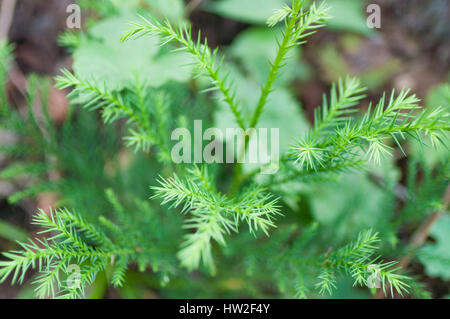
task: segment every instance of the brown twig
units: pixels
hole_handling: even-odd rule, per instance
[[[421,247],[425,242],[429,235],[430,230],[432,225],[443,215],[450,203],[450,183],[446,189],[444,196],[443,203],[444,205],[441,211],[434,212],[421,224],[419,228],[412,236],[409,245],[410,252],[406,256],[402,258],[399,265],[404,269],[409,265],[414,255],[414,251]]]
[[[187,9],[188,14],[192,13],[193,11],[197,9],[202,2],[204,0],[191,0],[187,6],[186,11]]]
[[[9,72],[9,78],[11,82],[17,89],[22,95],[25,95],[27,86],[28,84],[27,80],[25,76],[19,68],[17,64],[13,61],[11,64],[11,68]]]
[[[13,15],[15,10],[16,2],[16,0],[4,0],[1,2],[0,15],[0,39],[5,39],[8,35],[13,19]]]
[[[449,183],[444,194],[443,203],[443,208],[439,211],[434,212],[420,225],[418,229],[411,237],[410,241],[408,245],[408,253],[400,260],[399,264],[400,268],[404,271],[408,267],[412,260],[416,251],[425,243],[429,235],[430,230],[432,226],[444,213],[447,209],[450,204],[450,185]],[[378,299],[383,298],[383,291],[380,289],[375,297]]]

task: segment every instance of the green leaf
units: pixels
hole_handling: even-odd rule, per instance
[[[27,240],[28,236],[28,234],[23,230],[5,221],[1,220],[0,221],[0,236],[13,242],[19,241],[23,242]]]
[[[387,185],[382,189],[374,183],[368,175],[354,172],[343,174],[335,181],[326,180],[322,182],[306,185],[307,193],[310,199],[313,213],[317,221],[332,228],[335,234],[342,236],[346,236],[351,230],[358,230],[368,228],[372,228],[378,231],[388,232],[387,222],[391,217],[392,209],[392,192],[390,187],[399,179],[399,173],[394,167],[391,159],[385,159],[382,165],[382,169],[373,167],[369,170],[384,180]]]
[[[276,41],[281,32],[278,28],[269,29],[265,28],[255,28],[247,29],[238,35],[230,48],[230,52],[235,58],[240,60],[243,66],[249,74],[249,76],[262,83],[267,79],[268,71],[269,61],[273,61],[277,53],[278,46]],[[309,77],[309,66],[299,61],[300,53],[299,47],[294,47],[286,62],[290,66],[283,70],[277,81],[279,85],[291,81],[294,77],[305,79]]]
[[[438,219],[432,227],[430,231],[430,236],[434,238],[435,242],[426,244],[419,250],[418,255],[419,259],[425,267],[425,270],[427,274],[433,277],[440,277],[445,280],[450,280],[450,244],[448,241],[450,234],[450,215],[445,215]]]
[[[450,110],[450,83],[447,83],[440,85],[430,90],[426,99],[426,104],[431,107],[435,108],[441,106],[445,108],[446,110]]]
[[[417,140],[413,140],[411,143],[412,150],[411,153],[421,157],[425,165],[431,169],[440,163],[444,163],[448,162],[449,156],[448,157],[449,152],[448,147],[440,146],[436,148],[421,145]],[[448,112],[450,112],[450,83],[446,83],[437,86],[431,89],[428,94],[426,98],[426,105],[429,110],[434,110],[439,107],[441,107]],[[447,146],[449,145],[450,139],[448,132],[443,138],[443,139]],[[431,143],[427,143],[428,145]]]
[[[282,8],[288,1],[280,0],[244,0],[246,1],[238,0],[221,0],[223,1],[210,2],[206,9],[210,11],[225,17],[248,23],[259,24],[265,24],[268,18],[272,16],[276,10]]]
[[[332,18],[328,21],[327,26],[331,29],[341,31],[349,31],[359,33],[363,35],[370,35],[374,31],[367,26],[366,17],[364,13],[364,4],[362,1],[348,0],[330,0],[326,2],[331,8],[329,13]]]
[[[159,87],[170,80],[185,82],[190,78],[192,69],[192,60],[187,53],[162,51],[160,47],[160,42],[158,37],[136,39],[132,42],[121,43],[120,39],[129,24],[134,18],[124,16],[105,19],[92,27],[87,37],[83,37],[79,46],[74,53],[74,71],[80,77],[92,81],[98,85],[108,84],[108,88],[112,90],[121,90],[129,84],[134,82],[136,73],[139,73],[140,78],[150,86]]]
[[[288,90],[283,88],[278,88],[272,94],[270,99],[266,106],[259,122],[256,128],[267,128],[270,135],[270,128],[279,128],[280,153],[284,152],[288,150],[290,145],[295,141],[292,139],[305,133],[309,125],[303,114],[299,104]],[[244,103],[250,107],[256,104],[258,97],[258,84],[241,78],[237,86],[239,89],[239,97]],[[215,126],[225,132],[226,128],[237,128],[233,116],[222,104],[215,114]]]
[[[185,6],[182,0],[146,0],[150,8],[154,8],[161,16],[166,18],[176,23],[178,23],[184,19],[185,15]]]

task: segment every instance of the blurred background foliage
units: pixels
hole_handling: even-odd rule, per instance
[[[92,220],[111,215],[112,206],[104,190],[113,189],[129,212],[148,208],[149,186],[165,168],[155,161],[152,154],[131,153],[123,144],[124,125],[101,125],[96,114],[69,105],[64,93],[54,89],[50,77],[58,74],[60,68],[65,67],[97,83],[107,82],[116,91],[125,90],[139,78],[155,89],[162,88],[173,98],[169,126],[188,125],[195,119],[203,119],[208,125],[221,128],[231,127],[232,117],[224,107],[214,108],[209,98],[193,93],[207,86],[202,79],[191,81],[191,58],[184,53],[170,51],[159,46],[159,40],[146,38],[127,43],[118,42],[129,22],[136,19],[136,13],[167,17],[173,24],[182,25],[191,22],[195,30],[201,29],[212,47],[220,46],[227,57],[226,66],[236,81],[240,100],[250,107],[258,98],[260,84],[267,75],[267,63],[276,53],[276,29],[269,29],[265,24],[268,17],[287,1],[281,0],[125,0],[79,0],[83,13],[83,28],[79,31],[65,30],[66,7],[72,1],[17,1],[9,36],[15,47],[15,60],[6,89],[10,101],[19,110],[29,108],[40,117],[48,107],[49,124],[56,131],[47,144],[47,135],[28,140],[32,133],[23,130],[18,134],[0,130],[0,148],[18,146],[15,156],[0,156],[0,251],[16,248],[15,242],[37,232],[28,222],[37,207],[72,207]],[[449,5],[447,0],[372,1],[329,0],[333,19],[301,49],[294,50],[261,119],[261,127],[280,127],[281,152],[293,142],[289,137],[301,135],[311,124],[314,109],[321,104],[322,93],[328,91],[332,82],[349,74],[359,76],[369,88],[369,99],[379,97],[381,90],[391,88],[410,88],[421,97],[426,107],[443,106],[450,110],[450,80]],[[336,180],[295,181],[273,189],[283,200],[284,219],[293,219],[306,224],[317,221],[322,231],[315,244],[323,247],[347,243],[360,230],[370,227],[378,231],[383,239],[383,255],[396,260],[408,255],[408,244],[416,230],[436,212],[444,211],[444,215],[432,225],[427,242],[415,250],[415,256],[407,271],[424,283],[424,287],[414,287],[413,296],[442,298],[449,295],[450,265],[450,222],[444,197],[449,178],[448,149],[422,149],[413,141],[404,147],[410,155],[406,158],[399,149],[394,157],[384,159],[381,166],[371,167],[362,174],[348,173]],[[275,297],[283,296],[271,286],[265,273],[252,274],[256,278],[249,284],[238,267],[230,267],[212,280],[199,274],[179,276],[169,282],[164,275],[142,274],[132,269],[128,272],[124,287],[118,290],[106,288],[106,279],[99,276],[89,297]],[[243,235],[235,238],[217,264],[229,265],[235,256],[233,248],[243,254],[251,237]],[[371,2],[380,4],[382,11],[382,29],[367,28],[365,7]],[[353,288],[351,281],[339,281],[337,298],[370,298],[366,290]],[[1,284],[0,297],[32,297],[30,287],[19,288]],[[165,225],[170,236],[181,236],[181,217],[175,213],[167,217]],[[39,93],[37,103],[23,92],[32,84]],[[32,175],[28,166],[25,175],[18,164],[33,165]],[[179,110],[189,107],[189,119]],[[280,219],[281,229],[289,221]],[[255,260],[244,260],[250,267]],[[369,102],[362,102],[363,110]],[[160,290],[160,283],[168,284]]]

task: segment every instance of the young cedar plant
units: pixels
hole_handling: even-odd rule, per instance
[[[143,272],[149,265],[153,272],[162,275],[162,283],[167,284],[170,277],[189,277],[190,271],[207,271],[206,276],[234,270],[231,260],[242,267],[243,259],[249,280],[269,280],[258,276],[272,274],[281,291],[294,292],[288,296],[305,297],[333,293],[340,277],[350,278],[355,285],[370,287],[375,268],[380,287],[386,295],[405,294],[416,282],[401,273],[396,261],[383,261],[377,252],[380,241],[379,233],[369,229],[361,232],[349,243],[328,250],[330,244],[322,242],[321,228],[316,221],[302,223],[285,215],[281,200],[273,195],[275,186],[310,177],[335,177],[349,170],[360,172],[370,162],[380,163],[382,157],[394,152],[388,140],[393,140],[402,151],[401,141],[410,136],[422,143],[426,135],[434,146],[443,141],[449,129],[448,115],[442,107],[430,111],[420,108],[416,96],[404,91],[383,94],[379,101],[371,105],[363,116],[357,116],[357,105],[365,96],[366,89],[358,79],[346,78],[333,85],[330,95],[316,112],[314,125],[305,135],[295,137],[298,141],[280,158],[280,170],[263,181],[256,179],[258,171],[246,171],[241,163],[234,164],[232,181],[227,185],[220,182],[220,174],[226,171],[220,166],[175,165],[171,162],[169,138],[172,125],[167,118],[171,108],[166,92],[156,92],[138,79],[124,90],[115,90],[108,87],[108,82],[100,84],[64,70],[62,76],[57,77],[58,88],[72,90],[69,96],[75,104],[80,104],[90,110],[99,110],[106,124],[125,118],[128,126],[126,144],[139,152],[157,154],[154,169],[163,173],[151,188],[151,202],[125,208],[121,203],[127,196],[108,190],[106,194],[115,212],[108,219],[101,215],[97,220],[89,218],[91,211],[73,212],[70,207],[57,209],[47,214],[41,211],[32,220],[46,236],[21,244],[21,249],[6,253],[0,263],[0,283],[12,277],[12,282],[22,282],[28,269],[37,269],[37,296],[80,298],[101,272],[109,273],[113,286],[123,286],[128,268],[136,263]],[[129,41],[139,37],[158,37],[163,45],[190,54],[200,75],[209,78],[212,90],[217,92],[234,117],[236,124],[243,130],[256,127],[292,49],[305,43],[307,38],[324,25],[328,18],[326,3],[306,5],[306,0],[293,0],[291,5],[278,10],[267,22],[270,27],[283,24],[276,55],[271,63],[266,82],[261,87],[260,97],[253,109],[245,109],[238,99],[233,79],[223,70],[225,65],[217,50],[211,50],[200,34],[194,42],[190,26],[177,27],[167,20],[163,23],[151,17],[133,24],[122,40]],[[181,244],[164,217],[172,211],[183,213],[185,234]],[[1,49],[1,80],[5,80],[10,56],[9,47],[3,42]],[[4,120],[19,116],[10,109],[1,107]],[[279,226],[280,219],[286,219],[290,223]],[[6,97],[2,91],[2,105],[6,105]],[[179,248],[177,253],[172,251],[171,244]],[[240,267],[234,274],[243,274]],[[258,284],[249,284],[254,290]]]

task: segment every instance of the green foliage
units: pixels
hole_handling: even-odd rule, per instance
[[[278,44],[277,39],[280,31],[278,27],[272,28],[250,28],[243,31],[236,37],[229,49],[230,59],[228,59],[230,64],[235,60],[242,68],[235,67],[231,70],[241,71],[249,75],[249,81],[255,81],[262,84],[266,79],[268,74],[267,63],[274,60],[278,51]],[[285,63],[289,65],[289,68],[284,68],[282,74],[280,74],[277,80],[277,85],[288,84],[297,77],[304,80],[308,75],[307,66],[300,61],[300,51],[298,47],[294,47],[287,57]],[[243,92],[239,89],[238,95],[240,96],[246,93],[254,93],[255,89],[248,92]],[[234,80],[239,81],[239,75],[233,75]]]
[[[0,99],[2,105],[6,105],[6,94],[5,90],[6,86],[6,80],[7,72],[9,71],[11,60],[11,56],[12,48],[6,40],[1,40],[0,43],[0,82]]]
[[[17,241],[17,240],[21,241],[25,241],[28,237],[28,236],[27,232],[12,224],[4,221],[0,221],[0,237],[4,238],[10,241]]]
[[[289,13],[290,9],[288,5],[291,1],[281,0],[267,0],[263,1],[255,0],[247,0],[244,2],[237,0],[221,0],[207,2],[204,7],[207,10],[228,18],[257,25],[262,25],[267,22],[268,26],[272,27],[279,22],[283,21]],[[327,4],[330,8],[330,19],[327,23],[327,28],[338,31],[348,31],[366,36],[370,35],[374,32],[367,27],[365,7],[363,2],[351,0],[328,0]],[[309,3],[315,3],[312,1],[303,1],[306,7]]]
[[[17,282],[22,283],[28,269],[38,267],[40,273],[34,282],[37,286],[35,291],[38,297],[53,297],[76,298],[84,295],[84,287],[93,283],[98,273],[104,270],[111,264],[114,271],[111,282],[116,286],[122,286],[124,278],[124,274],[130,261],[137,259],[137,248],[132,246],[130,242],[122,241],[116,244],[103,232],[85,220],[80,215],[71,213],[66,210],[58,210],[47,215],[44,211],[40,211],[33,219],[33,223],[41,228],[40,234],[50,233],[51,236],[43,240],[38,239],[24,243],[20,243],[22,250],[9,252],[3,255],[10,261],[1,261],[0,281],[4,281],[11,274],[13,283]],[[71,276],[71,265],[82,266],[71,284],[61,279],[62,275]],[[152,254],[151,250],[147,252],[141,248],[139,253]],[[111,224],[104,220],[104,224]]]
[[[235,96],[234,89],[228,80],[228,74],[222,75],[220,73],[223,60],[218,61],[218,50],[211,51],[206,42],[201,44],[201,34],[199,31],[197,43],[192,40],[192,31],[190,27],[185,27],[175,28],[167,21],[163,24],[158,22],[144,19],[144,23],[137,23],[133,24],[133,28],[122,38],[123,42],[134,37],[139,37],[144,35],[157,36],[162,37],[162,43],[166,44],[170,42],[177,42],[183,46],[178,50],[187,52],[195,57],[200,74],[206,74],[211,80],[213,87],[207,90],[220,90],[223,95],[223,99],[226,101],[234,115],[239,126],[243,128],[245,127]]]
[[[98,85],[103,85],[106,81],[110,89],[122,89],[134,81],[137,74],[147,84],[158,88],[170,81],[186,82],[189,78],[191,73],[191,68],[187,65],[192,63],[187,54],[160,51],[158,37],[148,41],[141,39],[132,44],[121,44],[120,40],[124,27],[134,16],[130,14],[123,14],[119,16],[109,17],[95,24],[88,30],[87,34],[79,35],[79,43],[73,53],[75,61],[73,67],[77,75]]]
[[[366,15],[365,10],[366,6],[363,1],[343,0],[332,0],[327,2],[331,8],[330,14],[333,18],[329,21],[328,25],[330,29],[335,30],[342,30],[349,31],[357,33],[364,35],[370,35],[373,33],[373,29],[368,28],[366,20]]]
[[[32,75],[29,79],[29,92],[27,96],[27,107],[26,112],[21,112],[12,108],[7,104],[2,105],[0,120],[0,128],[5,129],[15,134],[20,141],[19,143],[2,145],[1,152],[13,160],[12,164],[2,169],[0,173],[1,178],[5,180],[23,179],[24,176],[28,176],[31,183],[25,183],[25,188],[11,195],[8,199],[10,203],[16,203],[26,197],[34,197],[42,193],[56,191],[64,194],[62,201],[71,205],[75,203],[77,208],[98,210],[105,206],[98,197],[102,197],[103,191],[95,185],[106,185],[114,179],[104,173],[104,169],[112,155],[117,150],[114,146],[114,136],[111,131],[98,127],[95,119],[92,115],[84,113],[79,115],[76,119],[71,118],[60,128],[55,127],[48,113],[48,94],[49,82]],[[42,107],[41,115],[34,109],[39,100]],[[57,171],[66,174],[63,179],[53,177]],[[79,153],[80,149],[84,150],[84,158],[80,160]],[[109,144],[100,141],[109,135]],[[75,132],[83,132],[78,137]],[[89,188],[88,192],[79,191]],[[102,151],[97,147],[102,144]]]
[[[406,283],[408,277],[394,273],[399,269],[394,267],[397,262],[379,262],[377,257],[372,257],[376,249],[376,245],[379,240],[377,236],[370,231],[366,231],[359,234],[357,239],[353,242],[332,252],[326,257],[325,266],[319,276],[321,280],[317,285],[322,293],[326,291],[331,292],[331,289],[335,286],[333,270],[340,271],[344,271],[350,273],[354,280],[354,285],[358,284],[360,285],[367,284],[368,277],[372,274],[371,269],[378,269],[383,291],[386,293],[386,287],[388,282],[391,290],[391,296],[393,290],[400,294],[407,291],[408,285]]]
[[[5,260],[0,260],[0,281],[23,282],[28,269],[36,269],[37,297],[84,297],[100,274],[105,275],[110,283],[126,294],[143,281],[164,296],[201,296],[205,289],[209,297],[251,296],[267,297],[266,291],[278,284],[277,296],[316,297],[321,294],[333,294],[345,277],[355,286],[367,286],[375,272],[385,294],[419,293],[424,290],[410,277],[400,274],[397,264],[398,252],[392,252],[399,226],[406,221],[415,227],[422,205],[429,208],[428,193],[441,191],[449,172],[426,175],[422,194],[416,188],[416,175],[411,173],[411,194],[418,194],[412,208],[406,205],[400,219],[394,216],[395,188],[399,179],[387,157],[396,147],[406,153],[402,144],[408,136],[423,146],[429,139],[432,146],[445,145],[449,127],[446,107],[421,109],[417,98],[406,91],[384,95],[361,116],[357,108],[367,91],[358,79],[346,78],[332,86],[330,95],[316,111],[314,125],[308,128],[286,84],[297,75],[280,76],[299,53],[298,47],[329,19],[327,5],[295,0],[263,20],[279,35],[258,58],[270,58],[269,70],[261,72],[242,43],[231,48],[231,54],[243,64],[252,79],[246,79],[236,63],[222,57],[219,50],[211,50],[200,35],[193,41],[191,27],[157,19],[153,16],[132,24],[120,43],[118,29],[125,17],[113,2],[105,14],[108,18],[90,28],[86,34],[64,35],[60,41],[74,49],[74,73],[65,70],[56,79],[58,88],[67,89],[73,106],[70,116],[61,127],[56,127],[48,117],[45,89],[35,77],[31,77],[25,116],[7,105],[3,84],[0,96],[2,103],[0,127],[16,133],[21,142],[0,149],[16,161],[2,172],[2,178],[19,178],[25,174],[33,176],[30,187],[9,197],[12,203],[50,189],[62,197],[54,212],[36,214],[33,222],[44,237],[21,244],[20,250],[4,253]],[[200,118],[230,127],[222,106],[236,125],[243,129],[261,126],[278,127],[285,125],[280,172],[270,176],[258,176],[261,166],[253,170],[240,164],[198,166],[174,165],[171,160],[169,135],[172,130]],[[1,80],[4,85],[12,51],[5,42],[0,46]],[[381,163],[387,172],[380,173],[381,188],[371,181],[367,168],[379,173],[373,165]],[[79,288],[68,285],[73,274],[73,264],[79,267]],[[42,100],[44,118],[36,118],[34,109],[37,96]],[[256,82],[262,86],[257,95],[242,91]],[[378,248],[391,255],[384,261],[379,257]],[[178,62],[188,62],[189,66],[178,72]],[[61,179],[49,178],[53,171],[61,172]],[[102,124],[97,120],[95,111],[101,113]],[[420,164],[409,167],[416,174]],[[134,153],[121,146],[120,138]],[[195,70],[198,76],[191,79],[191,70]],[[391,245],[382,245],[386,236]],[[289,139],[297,140],[288,148]],[[371,213],[381,214],[369,220]],[[213,284],[208,277],[217,276]]]
[[[413,95],[409,95],[407,91],[402,91],[396,96],[394,90],[388,100],[384,94],[372,111],[372,105],[361,119],[354,121],[345,116],[355,111],[350,108],[363,97],[361,94],[364,90],[356,79],[348,79],[339,83],[337,88],[332,88],[330,104],[325,100],[321,111],[316,112],[315,127],[307,137],[301,139],[292,149],[291,155],[295,158],[302,168],[312,171],[325,170],[336,167],[350,167],[360,164],[358,160],[362,156],[357,153],[357,149],[361,149],[367,154],[366,158],[380,164],[382,157],[391,154],[392,148],[385,142],[388,137],[393,139],[401,149],[399,139],[409,136],[421,140],[421,134],[427,135],[430,139],[433,146],[443,142],[443,138],[449,129],[448,120],[449,115],[442,107],[431,111],[426,109],[417,114],[413,112],[421,108],[416,104],[420,101]],[[325,130],[330,123],[335,128],[331,133]]]
[[[221,15],[234,19],[248,23],[264,24],[269,16],[276,10],[282,7],[287,1],[281,0],[267,0],[262,2],[257,0],[248,0],[244,2],[237,0],[225,0],[221,1],[214,1],[209,3],[206,8],[208,10]]]
[[[450,231],[450,217],[447,215],[440,218],[440,222],[435,224],[430,231],[431,236],[435,239],[435,243],[429,243],[422,247],[418,253],[419,260],[424,264],[426,271],[429,275],[434,277],[438,276],[447,281],[450,277],[450,273],[449,269],[450,261],[450,248],[446,240]]]
[[[137,77],[135,84],[125,92],[119,94],[115,91],[111,91],[104,86],[97,86],[93,83],[76,77],[67,71],[63,70],[63,76],[57,77],[58,87],[64,89],[72,86],[74,89],[69,96],[77,98],[87,108],[91,110],[102,109],[102,116],[105,123],[110,123],[122,118],[127,118],[130,126],[130,136],[125,137],[128,146],[134,147],[137,150],[142,150],[148,152],[151,146],[156,144],[160,146],[161,157],[168,161],[170,157],[168,146],[165,142],[163,134],[168,115],[165,111],[166,107],[164,97],[160,92],[156,98],[150,95],[151,91],[145,91],[144,86]],[[153,110],[148,107],[153,104],[157,105]]]
[[[171,207],[182,206],[182,212],[187,214],[188,212],[194,216],[186,221],[185,228],[194,230],[192,234],[187,235],[182,249],[178,255],[183,265],[190,270],[198,269],[201,260],[213,272],[214,268],[211,250],[211,239],[225,246],[224,235],[228,235],[232,232],[238,232],[238,226],[242,221],[248,225],[250,233],[254,233],[260,229],[267,235],[270,227],[274,227],[274,217],[280,213],[275,201],[270,195],[264,194],[264,189],[256,188],[246,190],[238,197],[230,199],[216,191],[213,185],[213,181],[206,170],[201,170],[196,167],[190,170],[186,180],[182,180],[176,176],[165,180],[160,180],[160,187],[152,187],[155,192],[154,198],[163,198],[162,204],[171,203]]]
[[[327,14],[328,9],[324,3],[317,7],[316,7],[314,2],[306,12],[303,8],[304,1],[293,1],[292,8],[289,15],[286,15],[286,29],[283,33],[275,59],[271,63],[270,71],[265,84],[262,89],[260,98],[250,121],[250,127],[255,127],[258,122],[273,86],[274,82],[285,62],[288,53],[294,46],[306,43],[305,38],[315,33],[315,30],[324,26],[324,22],[330,17]]]
[[[20,244],[23,250],[6,253],[5,257],[10,258],[8,262],[2,261],[2,270],[0,275],[3,281],[9,274],[13,274],[12,283],[16,281],[23,282],[26,271],[31,267],[35,267],[38,262],[41,273],[36,282],[37,286],[36,291],[37,295],[43,297],[48,295],[55,296],[55,285],[63,287],[62,291],[70,296],[76,296],[77,290],[70,287],[65,287],[61,284],[59,276],[61,271],[68,273],[67,267],[72,263],[81,264],[90,264],[80,276],[81,283],[92,283],[98,271],[103,270],[112,254],[124,254],[129,253],[113,247],[109,239],[78,216],[72,215],[66,211],[58,211],[55,215],[51,212],[49,217],[42,210],[32,221],[44,229],[41,233],[56,232],[58,233],[45,240],[38,240]],[[78,229],[88,238],[98,245],[104,245],[103,249],[89,246],[81,238],[77,231]]]

